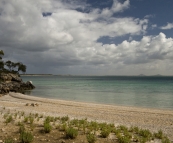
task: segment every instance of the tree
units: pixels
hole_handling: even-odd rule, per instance
[[[2,61],[2,57],[4,54],[4,53],[1,49],[0,51],[0,69],[1,71],[4,67],[4,62]]]
[[[20,71],[24,73],[26,72],[26,65],[22,64],[24,63],[19,62],[17,63],[16,64],[17,68],[18,66],[18,70],[17,70],[19,74]]]
[[[8,68],[10,72],[14,71],[15,67],[16,69],[17,63],[12,62],[12,61],[9,60],[5,62],[5,64]]]
[[[4,54],[3,50],[0,50],[0,58],[2,61],[2,57]]]
[[[26,67],[27,69],[26,65],[22,64],[24,63],[19,62],[15,63],[9,60],[5,62],[3,60],[2,62],[2,57],[4,54],[4,53],[1,49],[0,52],[0,71],[6,72],[10,72],[17,73],[21,72],[25,73],[26,71]],[[4,64],[7,68],[8,66],[8,69],[4,68]]]

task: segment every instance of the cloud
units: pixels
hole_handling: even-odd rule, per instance
[[[113,5],[111,9],[114,13],[119,12],[121,12],[129,8],[130,4],[130,1],[128,0],[126,0],[123,4],[121,3],[117,0],[113,0]]]
[[[152,26],[151,24],[152,29],[157,28],[157,24],[153,24]]]
[[[173,23],[167,23],[167,25],[165,26],[163,26],[160,28],[164,30],[173,29]]]
[[[130,2],[131,1],[127,0],[123,3],[121,3],[117,0],[113,0],[113,4],[111,8],[110,9],[108,8],[104,8],[102,11],[98,9],[96,11],[94,9],[94,13],[95,12],[100,15],[97,16],[99,17],[106,18],[112,17],[111,16],[116,13],[122,12],[130,7]]]
[[[94,73],[94,71],[105,72],[109,69],[110,74],[114,73],[116,68],[121,73],[132,65],[136,67],[130,71],[132,71],[136,68],[144,68],[148,69],[156,67],[158,68],[161,61],[168,60],[166,61],[172,60],[173,56],[172,52],[173,46],[173,38],[166,38],[166,35],[162,33],[156,36],[144,36],[141,40],[137,41],[130,38],[130,41],[124,41],[118,45],[114,44],[107,44],[96,42],[100,38],[106,36],[115,38],[128,35],[128,37],[132,37],[135,35],[141,35],[145,34],[148,26],[148,20],[130,17],[114,17],[113,14],[118,12],[122,12],[130,6],[130,1],[126,0],[124,3],[114,0],[112,7],[101,10],[92,8],[88,13],[75,10],[79,8],[84,9],[88,6],[85,2],[80,2],[76,1],[69,3],[63,0],[57,1],[38,0],[36,1],[32,0],[28,1],[18,0],[12,0],[9,2],[3,1],[0,2],[0,48],[6,53],[5,60],[9,58],[14,61],[21,61],[25,64],[27,64],[28,72],[53,73],[61,72],[62,73],[69,73],[73,72],[77,74],[86,73]],[[43,16],[43,13],[52,13],[48,16]],[[152,66],[153,64],[158,66]]]

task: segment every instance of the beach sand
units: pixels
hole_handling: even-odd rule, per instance
[[[37,113],[45,115],[54,116],[64,116],[68,115],[71,118],[76,118],[80,119],[87,118],[88,120],[92,120],[100,122],[104,122],[113,123],[117,126],[118,125],[125,125],[129,127],[132,126],[136,126],[140,127],[144,129],[149,129],[153,132],[155,132],[161,129],[173,142],[173,110],[150,109],[148,108],[129,107],[121,106],[108,105],[100,104],[88,103],[69,101],[50,99],[36,97],[24,95],[23,94],[10,92],[9,94],[4,96],[0,97],[0,109],[4,108],[4,107],[12,112],[15,111],[23,111],[26,113]],[[27,103],[32,104],[30,103],[38,104],[38,106],[26,106]]]

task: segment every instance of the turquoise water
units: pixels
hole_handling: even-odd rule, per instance
[[[89,77],[79,76],[22,76],[23,81],[32,81],[36,88],[31,91],[27,91],[26,94],[34,96],[59,99],[68,100],[88,102],[107,104],[119,105],[128,106],[143,107],[156,108],[169,109],[173,109],[173,77],[143,77],[138,76],[134,77],[130,76],[93,76]]]

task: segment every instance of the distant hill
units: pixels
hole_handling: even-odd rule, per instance
[[[159,74],[155,75],[151,75],[154,76],[163,76]]]
[[[140,76],[147,76],[143,74],[139,74],[141,75],[137,75]]]
[[[19,74],[22,76],[53,76],[53,74]]]

